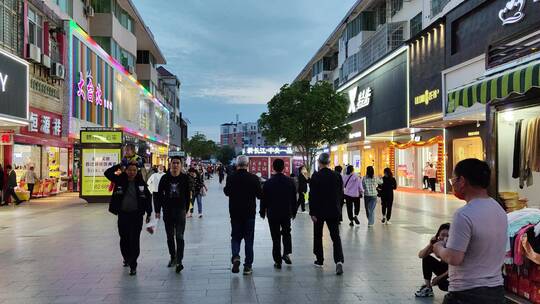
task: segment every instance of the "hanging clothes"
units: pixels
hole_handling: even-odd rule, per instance
[[[520,177],[520,173],[521,153],[521,132],[523,119],[519,119],[515,124],[514,144],[513,165],[512,177],[516,179]]]
[[[531,186],[533,182],[532,179],[532,175],[529,168],[528,163],[528,156],[527,154],[529,145],[527,145],[529,124],[530,120],[524,120],[522,124],[521,132],[520,153],[521,154],[520,159],[520,166],[519,187],[523,190],[525,183],[529,186]]]
[[[520,229],[517,234],[514,241],[514,249],[513,247],[514,253],[513,258],[514,264],[519,266],[523,264],[523,254],[522,250],[523,248],[521,242],[521,237],[531,228],[535,226],[531,224],[529,224]]]
[[[530,164],[531,171],[536,172],[540,172],[540,121],[540,117],[538,117],[534,119],[534,126],[532,129],[533,134],[530,136],[531,140],[531,144],[530,142],[531,147]]]

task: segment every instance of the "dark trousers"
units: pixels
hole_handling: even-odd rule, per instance
[[[253,249],[254,239],[255,219],[231,219],[231,242],[232,258],[240,258],[240,250],[242,238],[244,241],[245,253],[245,257],[244,266],[252,266],[254,255]]]
[[[299,206],[300,208],[301,206],[301,210],[303,213],[306,209],[305,206],[305,193],[299,193],[298,195],[297,206],[297,210]]]
[[[324,223],[326,222],[330,235],[331,239],[333,243],[333,247],[334,263],[344,262],[343,251],[339,231],[339,219],[328,220],[318,219],[314,224],[314,245],[313,252],[319,262],[324,262],[323,241],[323,233]]]
[[[431,190],[431,191],[435,192],[436,190],[436,178],[429,178],[429,183]]]
[[[6,198],[14,198],[14,199],[16,203],[20,203],[21,201],[17,196],[14,190],[14,188],[10,187],[9,186],[6,190]]]
[[[221,184],[222,183],[224,179],[224,175],[223,174],[219,174],[219,183]]]
[[[393,198],[383,198],[385,199],[381,199],[382,214],[384,218],[385,216],[386,218],[386,220],[390,220],[392,212],[393,200]]]
[[[477,304],[481,303],[498,304],[502,304],[506,303],[505,296],[504,297],[505,292],[503,286],[496,287],[480,287],[462,291],[452,291],[446,294],[444,298],[443,304]]]
[[[28,190],[30,193],[29,198],[31,198],[33,193],[34,187],[35,184],[31,183],[29,183],[27,184]]]
[[[291,222],[289,218],[282,219],[268,219],[273,244],[272,254],[275,264],[281,264],[282,256],[284,255],[291,254],[292,252],[291,227]],[[283,255],[281,254],[281,242],[283,242],[284,252],[283,250]]]
[[[164,217],[165,228],[167,237],[167,243],[171,259],[177,258],[176,259],[177,264],[181,264],[184,256],[184,248],[185,244],[184,239],[184,234],[186,222],[186,214],[183,209],[179,214],[175,214],[175,216],[170,218]]]
[[[430,187],[429,180],[428,176],[423,176],[423,187],[424,189],[428,189]]]
[[[118,213],[118,227],[120,238],[120,245],[121,253],[125,262],[132,268],[137,268],[137,260],[140,254],[140,236],[143,224],[143,217],[139,212],[125,213]]]
[[[353,221],[354,217],[357,217],[360,211],[360,198],[358,197],[353,197],[345,196],[345,200],[347,211],[348,217],[350,221]],[[353,206],[354,208],[354,213],[353,210]]]
[[[448,264],[438,260],[429,254],[428,256],[422,259],[422,267],[423,275],[425,280],[431,281],[433,273],[437,276],[441,275],[448,271]],[[449,286],[448,277],[445,279],[440,281],[438,285],[439,289],[444,290],[442,291],[447,291]]]

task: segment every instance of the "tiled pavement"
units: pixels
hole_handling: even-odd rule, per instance
[[[108,213],[106,205],[87,205],[72,194],[38,200],[16,207],[0,207],[0,303],[236,303],[424,303],[441,303],[443,294],[438,291],[433,299],[415,299],[413,293],[422,281],[420,261],[416,256],[419,249],[424,246],[440,223],[449,221],[453,211],[462,204],[448,196],[397,192],[392,226],[384,226],[378,223],[368,231],[364,215],[360,227],[350,228],[346,222],[340,227],[345,255],[345,273],[342,277],[335,276],[331,253],[331,243],[325,230],[325,249],[327,264],[323,270],[312,267],[312,225],[307,214],[299,214],[293,225],[293,265],[274,271],[271,255],[271,241],[267,222],[257,218],[256,231],[254,272],[252,276],[230,274],[229,227],[226,198],[215,180],[210,183],[210,192],[204,199],[204,219],[194,218],[187,220],[185,270],[179,275],[166,266],[168,257],[164,232],[161,226],[157,236],[142,232],[142,250],[137,277],[129,277],[126,269],[122,267],[118,244],[116,218]]]

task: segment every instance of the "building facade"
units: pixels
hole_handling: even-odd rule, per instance
[[[257,147],[266,145],[266,141],[257,123],[255,122],[246,122],[248,123],[237,122],[235,123],[231,122],[220,125],[220,146],[229,146],[235,149],[236,153],[239,153],[244,147],[248,146]]]

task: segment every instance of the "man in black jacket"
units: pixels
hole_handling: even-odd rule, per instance
[[[161,179],[158,188],[158,204],[156,204],[156,217],[161,218],[161,209],[163,206],[164,220],[167,237],[167,242],[170,255],[170,261],[167,267],[171,267],[176,264],[176,272],[178,273],[182,271],[184,267],[182,263],[184,252],[184,234],[186,222],[186,214],[189,209],[191,194],[191,186],[190,177],[181,170],[183,166],[182,158],[178,156],[173,156],[170,161],[170,170]]]
[[[124,259],[124,267],[130,266],[130,275],[136,275],[137,261],[140,251],[140,236],[143,224],[143,217],[146,212],[146,223],[150,222],[150,217],[152,212],[151,195],[145,183],[138,173],[137,164],[133,162],[128,164],[125,172],[120,172],[121,164],[116,165],[106,170],[104,174],[106,178],[115,184],[111,202],[109,206],[109,211],[118,216],[118,227],[120,238],[120,247],[122,255]]]
[[[12,168],[12,166],[8,164],[6,167],[8,180],[7,181],[6,197],[11,197],[15,199],[15,205],[19,205],[23,202],[18,198],[14,189],[15,189],[16,186],[17,188],[16,173]]]
[[[333,244],[334,250],[334,260],[336,264],[336,274],[339,275],[343,274],[343,265],[344,260],[342,246],[339,231],[339,221],[341,213],[340,209],[343,198],[343,182],[341,176],[328,168],[330,161],[330,157],[328,153],[323,153],[319,156],[318,161],[320,170],[312,175],[310,185],[310,192],[309,196],[310,204],[310,213],[314,226],[314,253],[316,257],[315,266],[322,267],[324,262],[323,243],[322,239],[323,233],[324,221],[327,224]]]
[[[257,176],[248,172],[247,170],[249,159],[244,154],[237,157],[237,170],[232,174],[227,176],[226,185],[224,188],[225,195],[229,197],[229,208],[232,230],[231,234],[232,264],[232,273],[238,273],[240,264],[240,247],[242,239],[244,239],[245,247],[244,275],[250,275],[252,272],[254,235],[256,208],[256,198],[260,199],[262,195],[261,183]]]
[[[284,162],[281,158],[273,161],[273,167],[275,174],[263,185],[263,195],[260,206],[260,215],[263,220],[267,214],[273,245],[272,255],[275,263],[274,267],[281,270],[282,260],[287,264],[291,264],[290,254],[292,253],[291,228],[291,218],[296,218],[296,188],[292,179],[286,176],[282,173],[284,169]],[[282,256],[281,249],[282,235],[284,251]]]

